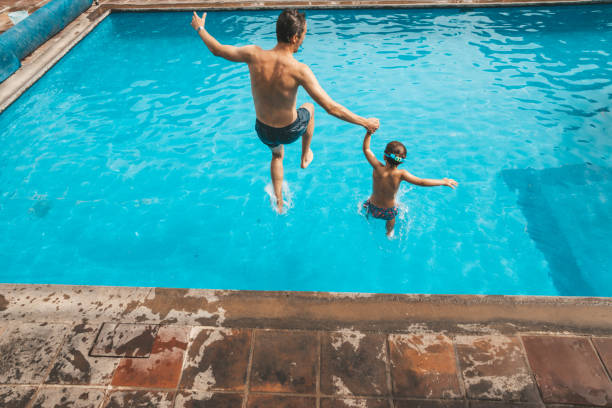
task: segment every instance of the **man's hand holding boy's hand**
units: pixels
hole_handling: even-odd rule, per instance
[[[442,180],[443,182],[442,186],[443,185],[450,187],[454,189],[458,184],[455,180],[447,178],[443,178]]]
[[[194,29],[198,30],[199,27],[203,27],[205,23],[206,13],[203,13],[202,17],[200,18],[194,10],[192,18],[191,25]]]
[[[376,118],[368,118],[367,120],[366,118],[366,123],[364,126],[367,130],[369,133],[373,133],[379,128],[380,124],[378,119]]]

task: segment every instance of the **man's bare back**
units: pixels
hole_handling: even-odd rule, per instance
[[[296,107],[297,93],[300,82],[300,71],[303,70],[302,64],[291,55],[275,50],[263,50],[258,46],[248,64],[251,81],[251,87],[257,119],[270,126],[277,127],[284,127],[294,122],[296,118]]]

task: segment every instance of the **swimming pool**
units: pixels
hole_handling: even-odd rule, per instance
[[[398,139],[409,148],[405,168],[421,177],[454,177],[460,184],[457,190],[403,186],[400,191],[401,212],[393,241],[385,238],[383,222],[367,222],[358,210],[371,191],[371,169],[361,153],[363,129],[341,122],[317,108],[313,164],[306,170],[299,169],[299,142],[286,148],[285,175],[291,204],[287,215],[274,214],[269,200],[269,152],[254,135],[254,118],[247,67],[212,57],[190,26],[191,13],[113,13],[0,116],[0,281],[4,282],[405,293],[462,293],[612,296],[612,281],[607,275],[612,266],[612,55],[612,8],[608,4],[589,7],[395,10],[307,11],[308,33],[297,58],[309,64],[330,96],[360,115],[380,117],[381,129],[373,136],[372,149],[380,157],[387,141]],[[238,45],[252,43],[271,48],[275,43],[274,23],[279,12],[209,12],[206,28],[222,42]],[[311,100],[300,91],[298,104]]]

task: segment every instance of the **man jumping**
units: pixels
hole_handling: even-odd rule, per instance
[[[292,55],[297,52],[305,37],[307,28],[305,14],[293,9],[287,9],[280,14],[276,23],[277,45],[268,51],[254,45],[239,47],[221,44],[205,30],[206,12],[200,18],[194,11],[191,24],[197,31],[212,54],[234,62],[243,62],[248,64],[251,81],[251,87],[256,113],[255,129],[261,141],[272,150],[271,175],[278,211],[282,212],[283,205],[282,194],[284,145],[292,143],[302,136],[301,167],[306,169],[313,159],[313,153],[310,146],[314,129],[314,105],[306,102],[296,111],[297,87],[302,86],[314,100],[330,114],[345,121],[362,126],[370,132],[376,131],[379,126],[379,120],[375,118],[364,118],[353,113],[330,98],[320,85],[310,68],[305,64],[298,62]]]

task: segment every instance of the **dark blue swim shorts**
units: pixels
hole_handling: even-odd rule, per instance
[[[280,128],[272,127],[265,124],[256,119],[255,128],[258,136],[262,142],[271,148],[274,148],[282,144],[291,144],[304,134],[310,120],[310,112],[304,108],[299,108],[297,111],[297,119],[290,125]]]

